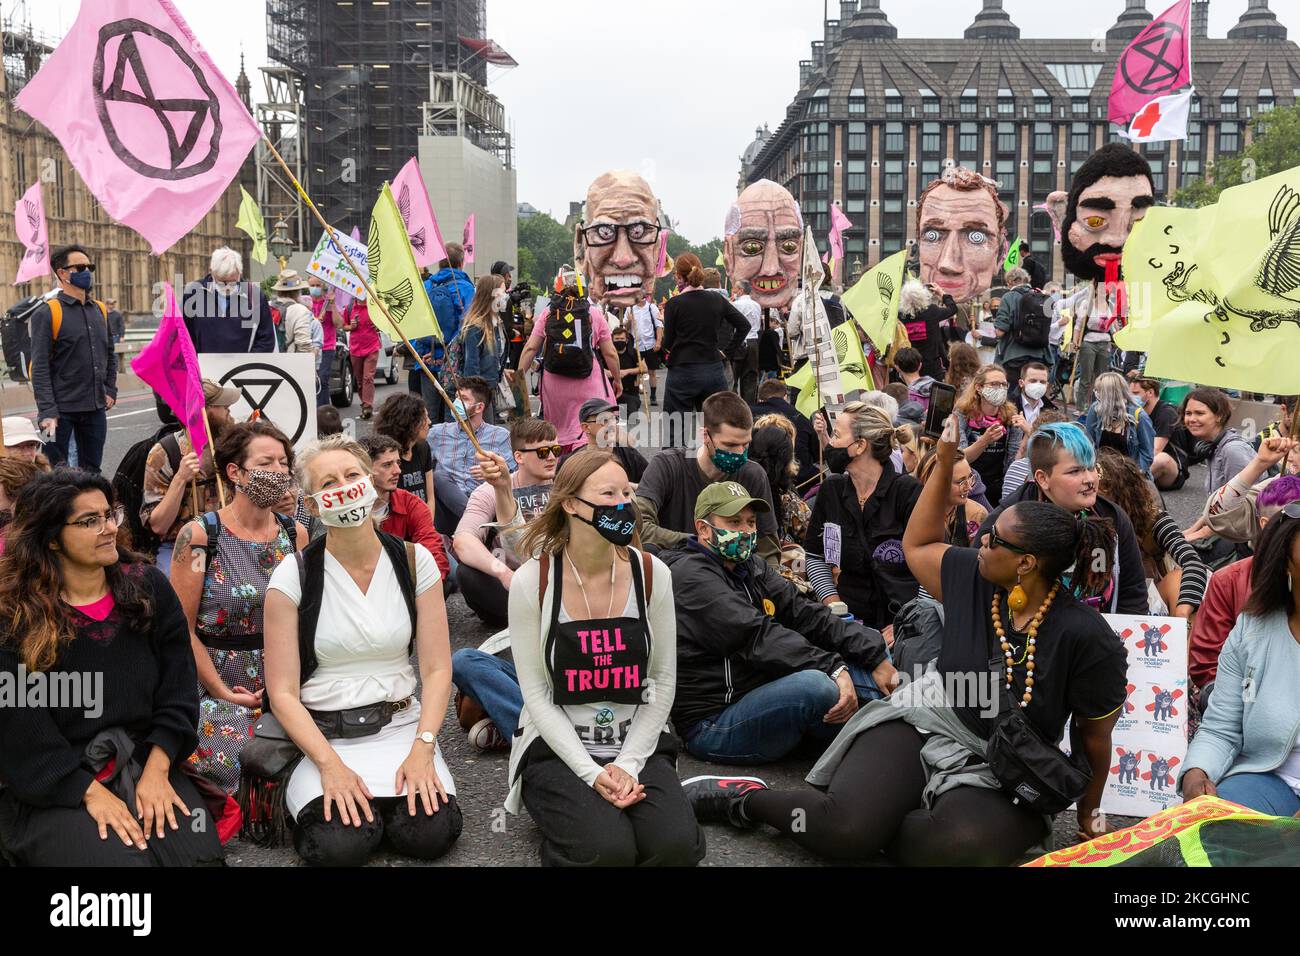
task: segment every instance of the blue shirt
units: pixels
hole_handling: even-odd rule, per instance
[[[435,461],[435,467],[443,472],[467,497],[482,482],[471,476],[470,469],[478,463],[474,446],[465,435],[459,424],[454,421],[431,426],[427,440]],[[514,472],[517,467],[511,450],[509,432],[506,428],[483,422],[474,435],[485,451],[496,452],[507,461],[510,471]]]

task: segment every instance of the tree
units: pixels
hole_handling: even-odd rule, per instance
[[[1183,207],[1199,207],[1215,203],[1224,189],[1278,173],[1300,164],[1300,105],[1285,109],[1277,109],[1257,115],[1252,122],[1254,137],[1250,145],[1239,154],[1219,161],[1213,167],[1213,180],[1199,179],[1178,190],[1172,198],[1172,204]]]
[[[525,219],[521,218],[518,223],[518,241],[519,245],[516,281],[529,281],[536,287],[549,287],[561,265],[573,262],[573,241],[571,232],[549,215],[542,213]]]

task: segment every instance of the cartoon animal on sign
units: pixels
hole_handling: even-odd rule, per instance
[[[1006,221],[1008,210],[998,197],[998,184],[975,171],[961,166],[949,166],[940,177],[927,185],[918,199],[916,216],[921,281],[962,303],[978,298],[988,291],[1007,251]]]
[[[724,263],[730,282],[748,280],[752,287],[752,297],[762,309],[773,308],[787,312],[795,294],[803,252],[804,222],[798,202],[785,188],[769,180],[759,180],[742,191],[729,210],[724,229]]]
[[[1168,721],[1178,714],[1174,704],[1183,692],[1179,690],[1164,690],[1154,685],[1152,689],[1154,696],[1153,702],[1145,706],[1145,710],[1152,713],[1155,720],[1160,721]]]
[[[1118,784],[1135,784],[1138,778],[1140,763],[1142,756],[1141,751],[1135,752],[1127,752],[1121,747],[1117,747],[1116,751],[1119,758],[1118,765],[1111,769],[1111,773],[1118,775]]]
[[[585,278],[591,300],[621,308],[635,305],[641,292],[650,295],[657,274],[661,233],[664,227],[660,204],[648,182],[637,173],[627,170],[616,170],[601,174],[588,188],[582,219],[575,226],[574,241],[575,264]]]
[[[1149,770],[1142,773],[1141,778],[1149,782],[1149,790],[1163,791],[1168,788],[1172,788],[1174,784],[1174,777],[1171,772],[1180,762],[1178,757],[1163,758],[1153,754],[1147,754],[1150,765]]]

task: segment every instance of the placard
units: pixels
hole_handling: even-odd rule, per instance
[[[202,377],[236,388],[241,394],[241,399],[230,410],[235,422],[249,421],[256,411],[260,420],[271,422],[287,435],[297,451],[316,439],[316,376],[313,355],[308,353],[200,353],[198,357]]]
[[[1229,427],[1236,428],[1240,436],[1247,441],[1253,441],[1269,424],[1279,421],[1284,417],[1285,409],[1280,404],[1248,401],[1240,399],[1231,400],[1232,414],[1228,423]]]
[[[315,248],[306,271],[359,300],[366,299],[365,288],[355,272],[348,264],[330,232],[325,230]],[[368,269],[368,248],[366,244],[335,229],[334,235],[357,267],[364,270]]]

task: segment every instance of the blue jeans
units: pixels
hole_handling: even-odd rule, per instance
[[[523,702],[515,667],[512,662],[478,650],[462,648],[452,656],[453,682],[461,693],[476,700],[484,709],[496,727],[507,740],[512,740],[517,729]]]
[[[447,474],[445,470],[435,465],[433,470],[434,484],[434,493],[436,504],[434,512],[435,528],[444,535],[454,535],[467,505],[468,496]]]
[[[1300,799],[1283,779],[1274,773],[1240,773],[1226,777],[1215,787],[1219,797],[1265,814],[1286,817],[1294,816],[1300,809]]]
[[[762,764],[781,759],[797,747],[806,736],[828,744],[844,725],[824,723],[823,718],[839,699],[839,689],[826,673],[806,670],[790,674],[753,690],[712,719],[703,721],[686,731],[685,741],[688,751],[699,759],[726,764]],[[851,664],[849,669],[860,698],[872,700],[882,697],[870,674]]]
[[[330,386],[335,363],[336,349],[323,349],[317,367],[317,373],[318,385],[316,401],[317,407],[331,405]]]
[[[169,576],[175,547],[175,541],[160,543],[156,558],[156,565],[163,574]]]
[[[78,412],[60,412],[54,442],[63,460],[69,461],[69,446],[75,433],[78,467],[95,474],[99,474],[107,432],[107,417],[104,408],[92,411]]]

